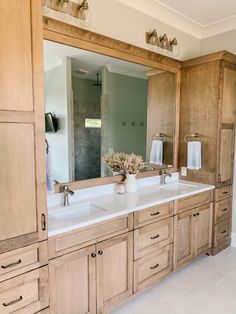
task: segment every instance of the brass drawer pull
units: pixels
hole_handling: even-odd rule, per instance
[[[1,268],[4,269],[10,268],[15,266],[21,264],[21,263],[22,262],[20,258],[18,261],[7,265],[2,265]]]
[[[158,263],[155,265],[150,267],[151,270],[155,269],[160,266],[159,265]]]
[[[150,239],[153,239],[151,240],[159,238],[161,236],[158,234],[155,236],[150,237]]]
[[[226,230],[225,230],[220,233],[223,234],[224,234],[228,231]]]
[[[159,210],[158,212],[152,213],[151,212],[150,216],[156,216],[160,214]]]
[[[5,307],[15,304],[21,301],[22,301],[23,297],[21,295],[19,298],[10,302],[6,303],[4,302],[2,305]]]
[[[225,208],[220,211],[224,212],[228,210],[228,209],[229,208]]]
[[[200,216],[200,213],[196,213],[196,216]]]
[[[224,191],[226,192],[223,192],[221,193],[225,195],[228,194],[228,191]]]

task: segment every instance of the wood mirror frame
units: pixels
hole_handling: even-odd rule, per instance
[[[174,143],[173,160],[173,167],[168,169],[173,172],[177,171],[178,153],[179,120],[180,87],[180,74],[181,62],[172,58],[164,56],[154,52],[114,39],[59,21],[47,17],[43,17],[43,35],[44,39],[66,45],[98,53],[123,60],[151,67],[159,70],[172,72],[176,74],[176,80],[175,129]],[[119,176],[96,178],[71,182],[55,185],[55,193],[61,192],[63,185],[68,184],[73,190],[78,189],[107,184],[118,182],[122,180],[122,175],[117,175]],[[155,170],[139,173],[136,177],[141,178],[159,175],[160,170]]]

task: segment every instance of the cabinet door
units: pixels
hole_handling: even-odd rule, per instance
[[[115,237],[97,244],[97,299],[98,313],[103,313],[108,310],[113,306],[133,294],[133,233],[130,232],[123,235]]]
[[[228,184],[232,184],[233,174],[234,149],[234,135],[235,131],[234,128],[229,128],[223,129],[223,127],[220,131],[220,146],[218,169],[218,186],[226,185]]]
[[[0,22],[0,52],[1,58],[0,85],[0,190],[1,208],[0,231],[0,253],[8,251],[40,241],[47,238],[47,231],[44,222],[46,218],[45,159],[44,124],[43,85],[42,15],[40,0],[24,0],[20,1],[10,0],[0,2],[1,17]]]
[[[195,250],[195,254],[196,256],[206,251],[211,247],[212,243],[212,226],[213,216],[212,218],[213,212],[213,205],[214,204],[210,203],[197,208],[196,211],[196,235]]]
[[[221,66],[222,78],[221,84],[220,107],[219,135],[218,156],[218,169],[217,173],[218,177],[216,182],[218,187],[230,184],[232,184],[233,171],[234,151],[235,124],[235,112],[236,90],[236,67],[226,62],[222,62]]]
[[[55,259],[49,262],[50,294],[50,313],[55,314],[96,314],[96,268],[95,266],[96,258],[90,255],[95,252],[95,246],[91,246],[87,248],[82,249]]]
[[[194,257],[195,251],[195,247],[194,243],[195,239],[195,223],[194,210],[189,210],[187,211],[179,214],[174,217],[174,268],[177,268],[182,265],[189,261]]]

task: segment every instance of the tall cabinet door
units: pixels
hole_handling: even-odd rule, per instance
[[[195,256],[197,256],[209,249],[212,245],[212,237],[213,207],[213,203],[211,203],[198,207],[196,210],[196,230],[195,251]]]
[[[108,310],[117,303],[125,299],[133,293],[133,233],[129,231],[129,233],[107,240],[97,244],[97,309],[99,314]]]
[[[96,269],[95,246],[90,246],[90,247],[73,252],[57,258],[49,262],[50,296],[50,313],[55,314],[96,314]]]
[[[220,101],[221,115],[219,131],[219,141],[218,164],[218,173],[217,182],[219,187],[225,185],[232,184],[233,178],[233,169],[234,149],[235,127],[235,112],[236,90],[236,67],[229,64],[223,61],[221,70],[223,79],[221,83],[221,94]]]
[[[174,267],[175,269],[186,263],[192,259],[195,255],[195,210],[192,209],[185,212],[179,214],[174,217]]]
[[[43,89],[43,65],[41,0],[9,0],[0,2],[1,17],[0,22],[0,54],[1,58],[0,85],[0,197],[1,201],[0,216],[0,253],[48,238],[45,222],[46,218],[45,162],[44,123]]]

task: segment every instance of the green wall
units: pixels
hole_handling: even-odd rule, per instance
[[[124,75],[109,72],[107,69],[103,72],[105,76],[104,80],[105,86],[104,91],[108,96],[108,141],[109,151],[132,153],[132,152],[143,156],[144,160],[146,157],[146,138],[147,106],[147,80]],[[132,123],[136,123],[133,127]],[[125,125],[121,124],[125,122]]]

